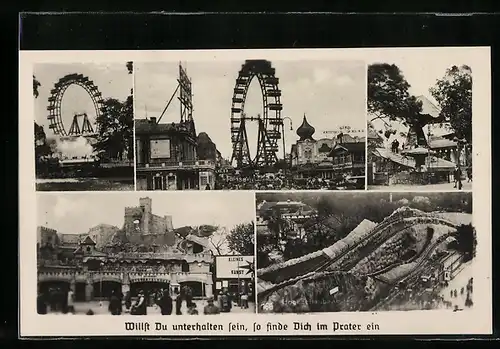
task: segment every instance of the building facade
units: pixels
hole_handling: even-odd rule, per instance
[[[339,134],[337,137],[337,141],[329,155],[332,159],[334,171],[352,179],[356,179],[364,185],[366,164],[365,161],[366,149],[365,142],[351,137],[347,135]]]
[[[213,189],[215,185],[215,159],[200,160],[197,154],[198,141],[193,121],[186,121],[178,123],[164,124],[156,123],[156,117],[144,120],[135,120],[136,149],[136,180],[137,190],[198,190]]]
[[[170,289],[172,293],[184,286],[190,286],[195,297],[210,297],[213,293],[213,282],[212,271],[214,260],[207,238],[198,236],[188,227],[174,230],[170,216],[161,217],[152,213],[152,203],[150,198],[141,198],[138,207],[125,207],[123,228],[116,231],[107,244],[99,248],[90,235],[74,235],[77,243],[65,244],[59,240],[53,245],[42,246],[38,243],[38,289],[43,292],[53,287],[60,287],[66,290],[71,288],[75,293],[76,299],[80,301],[107,298],[114,291],[125,293],[129,291],[133,297],[140,290],[150,291],[160,289]],[[40,231],[51,231],[41,227]]]
[[[364,170],[365,144],[364,140],[358,137],[353,137],[348,134],[340,134],[333,138],[322,138],[318,140],[314,139],[315,128],[309,123],[304,114],[303,122],[296,132],[299,138],[296,143],[292,145],[290,159],[292,171],[297,179],[318,178],[326,180],[338,180],[343,173],[353,176],[364,176]],[[340,146],[341,142],[344,146]]]

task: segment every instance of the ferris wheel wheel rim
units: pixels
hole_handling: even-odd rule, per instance
[[[55,125],[55,127],[51,127],[57,136],[69,136],[62,116],[62,112],[61,108],[64,95],[69,87],[73,85],[81,86],[85,91],[92,101],[96,114],[96,119],[102,114],[101,109],[104,102],[102,95],[97,85],[85,75],[81,74],[68,78],[68,74],[57,81],[54,85],[54,87],[49,97],[49,107],[54,105],[54,107],[46,118],[49,118],[50,126]],[[55,98],[54,103],[52,103],[51,98]],[[97,95],[97,98],[92,92],[94,91]],[[77,136],[81,136],[84,134],[80,134]],[[95,133],[99,132],[97,129]]]

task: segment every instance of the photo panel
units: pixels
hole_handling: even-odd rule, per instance
[[[490,69],[488,48],[382,48],[372,49],[273,50],[24,52],[20,56],[20,97],[34,102],[20,105],[20,314],[22,336],[239,336],[378,335],[491,333],[491,220]],[[34,141],[30,128],[35,115]],[[25,85],[33,78],[33,92]],[[473,138],[472,109],[475,122]]]
[[[130,192],[126,193],[49,193],[37,195],[37,265],[35,290],[37,313],[46,316],[62,314],[84,315],[152,315],[191,315],[242,314],[255,312],[254,244],[255,240],[253,197],[252,193],[167,193]]]
[[[367,127],[368,131],[367,142],[367,181],[369,190],[437,190],[441,191],[464,190],[472,190],[473,171],[472,162],[473,155],[472,122],[473,118],[472,99],[473,71],[471,67],[474,60],[439,51],[426,51],[401,53],[396,50],[368,61]]]
[[[137,190],[240,190],[365,189],[366,109],[366,66],[364,60],[283,60],[247,59],[243,53],[240,59],[205,61],[174,61],[137,62],[135,68],[136,109],[135,120],[137,183]]]
[[[477,278],[476,246],[477,242],[472,209],[472,193],[400,192],[377,193],[373,192],[341,193],[256,193],[257,234],[257,286],[258,312],[266,314],[293,313],[370,312],[428,310],[469,311],[474,305],[473,283]]]
[[[37,191],[89,191],[134,190],[133,95],[133,63],[124,61],[116,63],[42,63],[33,65],[34,130],[36,186]]]

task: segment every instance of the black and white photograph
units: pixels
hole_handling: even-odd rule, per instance
[[[33,68],[33,94],[35,106],[34,140],[35,154],[36,186],[37,191],[89,191],[134,190],[133,95],[133,63],[124,61],[120,63],[104,64],[36,64]]]
[[[226,313],[255,313],[255,307],[255,240],[253,196],[245,193],[215,193],[211,195],[193,196],[151,195],[147,196],[139,193],[46,193],[37,195],[37,313],[45,315],[59,314],[76,315],[208,315]]]
[[[136,181],[138,190],[289,190],[312,189],[340,190],[365,188],[366,108],[366,63],[360,60],[269,61],[262,58],[236,61],[135,62],[135,92]]]
[[[451,311],[467,311],[474,306],[473,283],[477,240],[472,215],[472,194],[467,192],[427,193],[338,192],[334,193],[277,193],[256,193],[257,261],[257,296],[259,313],[371,312],[403,310],[447,309]]]
[[[367,157],[368,189],[381,189],[388,188],[407,190],[472,190],[472,87],[473,73],[470,67],[454,55],[429,55],[425,59],[417,61],[409,55],[404,59],[392,60],[370,63],[368,67],[368,152]]]

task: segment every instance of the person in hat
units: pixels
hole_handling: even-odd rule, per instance
[[[178,289],[177,288],[174,290],[175,308],[175,314],[178,315],[182,315],[181,306],[182,308],[182,297]]]
[[[209,297],[207,300],[207,304],[204,308],[204,314],[206,315],[219,314],[220,312],[219,308],[214,304],[214,300],[213,297]]]
[[[114,315],[121,315],[122,311],[122,305],[121,300],[118,294],[114,289],[110,298],[108,309],[111,314]]]
[[[195,308],[197,308],[196,303],[192,302],[189,306],[187,312],[190,315],[198,315],[198,310]]]
[[[172,314],[173,306],[173,300],[168,289],[164,289],[161,296],[159,300],[159,305],[161,310],[161,314],[164,315],[170,315]]]
[[[141,289],[138,293],[138,298],[132,309],[131,314],[134,315],[147,315],[147,308],[145,296],[143,291]]]

